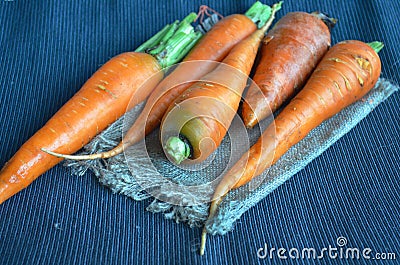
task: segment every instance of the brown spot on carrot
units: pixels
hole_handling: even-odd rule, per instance
[[[54,128],[49,128],[50,131],[54,133],[57,133],[56,130],[52,129]]]

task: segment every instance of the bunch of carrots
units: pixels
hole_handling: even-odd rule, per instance
[[[225,136],[243,98],[241,115],[247,128],[251,128],[270,115],[280,109],[272,124],[266,128],[256,143],[248,150],[243,150],[243,155],[223,177],[213,195],[209,213],[209,220],[216,214],[219,204],[230,190],[241,187],[266,170],[294,145],[300,141],[312,130],[324,121],[361,98],[372,89],[380,76],[381,64],[378,53],[383,46],[380,42],[365,43],[357,40],[342,41],[331,47],[331,31],[337,21],[322,13],[291,12],[285,15],[268,31],[282,2],[269,6],[257,2],[244,14],[235,14],[221,19],[203,36],[189,24],[199,16],[191,14],[182,21],[167,26],[135,51],[118,55],[105,64],[88,80],[77,94],[61,108],[47,124],[28,140],[0,171],[0,204],[12,196],[63,159],[89,159],[108,158],[119,154],[142,139],[159,126],[164,135],[161,139],[165,154],[175,163],[201,162],[208,158],[218,147]],[[135,105],[147,98],[144,109],[122,140],[114,149],[103,153],[76,156],[72,155],[97,134]],[[183,62],[164,78],[162,69],[184,58]],[[255,67],[254,82],[246,91],[248,76]],[[204,254],[207,229],[205,224],[200,253]],[[261,58],[255,66],[256,56]],[[133,96],[134,104],[128,104]],[[280,107],[289,101],[285,108]]]

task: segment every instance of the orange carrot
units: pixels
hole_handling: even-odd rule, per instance
[[[238,14],[231,15],[221,20],[211,28],[183,60],[183,62],[156,87],[149,97],[144,108],[124,137],[120,144],[111,150],[106,152],[88,155],[68,155],[51,152],[50,153],[56,156],[71,159],[84,160],[88,159],[107,158],[114,156],[121,153],[128,147],[143,139],[146,135],[158,127],[164,114],[173,101],[184,91],[194,83],[193,81],[197,80],[215,68],[217,62],[222,60],[236,44],[254,32],[257,28],[255,22],[259,21],[261,22],[267,19],[270,13],[261,12],[263,6],[260,2],[256,2],[246,13],[246,15]]]
[[[235,115],[239,105],[243,91],[245,87],[261,41],[266,31],[270,26],[275,16],[275,13],[280,9],[281,3],[272,6],[272,13],[269,19],[264,26],[242,41],[234,47],[228,55],[218,67],[193,85],[174,101],[171,105],[164,118],[161,127],[162,137],[161,139],[165,153],[177,164],[188,158],[200,162],[204,161],[213,152],[217,149],[225,135]]]
[[[162,65],[169,65],[175,63],[174,59],[179,58],[183,46],[193,46],[193,41],[199,38],[199,34],[194,32],[190,22],[196,18],[196,14],[192,13],[180,23],[176,22],[167,26],[152,38],[149,43],[145,43],[148,50],[153,43],[158,48],[162,50],[162,54],[167,56],[159,57],[139,52],[127,52],[116,56],[103,65],[82,87],[44,126],[29,139],[5,165],[0,172],[0,204],[13,195],[26,187],[39,176],[57,164],[61,159],[45,153],[41,149],[66,153],[73,153],[79,150],[97,134],[125,113],[130,99],[134,96],[136,104],[143,101],[163,77]],[[185,44],[178,49],[172,45],[165,45],[172,41],[178,40]]]
[[[224,196],[232,189],[240,187],[259,175],[278,160],[287,150],[305,137],[309,132],[320,124],[360,98],[373,88],[379,77],[381,70],[381,62],[377,52],[383,47],[382,43],[374,42],[369,45],[359,41],[352,40],[341,42],[332,47],[323,58],[303,88],[275,119],[275,123],[270,125],[263,133],[259,139],[222,178],[214,193],[209,213],[209,219],[213,217],[219,204]],[[204,253],[206,231],[204,227],[200,254]]]
[[[311,73],[326,52],[330,46],[330,29],[335,25],[336,20],[328,17],[324,14],[315,12],[311,14],[303,12],[293,12],[287,14],[276,23],[272,30],[267,33],[261,48],[261,57],[253,78],[254,85],[250,86],[246,94],[242,110],[242,117],[246,126],[250,128],[279,108],[286,100],[291,98],[304,84]]]

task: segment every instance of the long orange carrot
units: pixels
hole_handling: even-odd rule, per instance
[[[381,62],[377,52],[383,47],[382,43],[374,42],[369,45],[359,41],[352,40],[341,42],[332,47],[323,58],[303,88],[275,119],[275,123],[270,125],[256,142],[224,176],[217,187],[213,196],[209,214],[209,219],[213,217],[223,197],[232,189],[238,188],[260,174],[274,163],[292,146],[299,142],[314,128],[363,96],[374,86],[378,79],[381,71]],[[204,227],[200,253],[203,254],[206,240],[206,230]]]
[[[125,113],[130,99],[134,96],[136,104],[143,101],[163,77],[162,66],[170,65],[176,62],[185,46],[193,46],[194,42],[199,38],[199,34],[194,31],[190,23],[196,18],[196,14],[192,13],[180,23],[176,22],[167,26],[146,43],[146,47],[150,50],[152,44],[162,51],[163,57],[158,57],[156,53],[154,57],[146,53],[136,52],[127,52],[114,57],[102,66],[82,87],[43,127],[30,138],[4,166],[0,172],[0,204],[13,195],[26,187],[39,176],[54,166],[61,160],[42,151],[41,148],[64,153],[73,153],[79,150],[97,134]],[[169,45],[170,41],[174,42],[180,40],[180,46]]]
[[[143,137],[158,127],[166,110],[177,97],[197,80],[215,68],[217,62],[222,60],[236,44],[254,32],[258,28],[255,24],[256,21],[264,22],[269,16],[270,12],[262,12],[263,6],[260,2],[256,2],[244,15],[240,14],[231,15],[221,20],[208,31],[204,36],[183,60],[183,62],[156,87],[149,97],[143,110],[126,134],[120,144],[110,151],[89,155],[67,155],[50,152],[52,155],[69,159],[87,159],[108,158],[123,152],[128,147],[143,139]]]
[[[280,19],[266,36],[261,48],[261,57],[255,72],[253,79],[255,85],[251,85],[247,91],[242,110],[242,117],[245,125],[250,128],[279,108],[286,100],[291,98],[305,83],[307,79],[330,46],[330,29],[335,25],[336,20],[328,17],[324,14],[319,12],[310,13],[300,12],[290,12]]]
[[[225,135],[236,113],[252,67],[261,41],[266,31],[270,26],[275,17],[275,13],[281,8],[281,3],[273,5],[271,15],[269,19],[262,28],[258,30],[235,46],[221,64],[214,70],[201,79],[205,81],[198,81],[187,90],[172,103],[163,120],[161,127],[163,147],[167,155],[173,159],[175,163],[179,163],[188,158],[200,162],[204,161],[213,152],[217,149]]]

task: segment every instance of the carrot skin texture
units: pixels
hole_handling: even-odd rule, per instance
[[[184,59],[182,64],[177,67],[174,71],[161,81],[149,97],[142,112],[125,136],[122,143],[118,146],[125,147],[134,144],[141,140],[146,135],[158,127],[166,111],[173,101],[184,91],[194,83],[189,81],[195,81],[215,68],[215,63],[222,60],[236,44],[256,30],[256,26],[247,16],[240,14],[234,14],[224,18],[215,25],[200,40]],[[213,62],[192,63],[184,64],[187,62],[200,61],[211,61]]]
[[[215,192],[214,198],[219,198],[227,193],[230,189],[237,188],[247,183],[254,177],[259,175],[275,162],[294,145],[304,138],[311,130],[346,107],[358,100],[374,87],[380,75],[381,69],[381,61],[376,52],[368,44],[355,40],[341,42],[332,47],[323,58],[304,87],[290,102],[275,119],[275,124],[268,127],[259,139],[225,175]],[[251,158],[247,162],[247,157]]]
[[[249,87],[245,97],[245,102],[242,109],[242,115],[245,125],[250,128],[279,108],[286,100],[291,98],[304,84],[311,73],[331,45],[330,31],[326,24],[319,18],[315,15],[303,12],[293,12],[287,14],[277,22],[275,26],[268,33],[264,39],[261,49],[261,58],[254,75],[253,80],[257,86],[253,85]]]
[[[41,148],[68,154],[76,152],[92,139],[97,134],[125,113],[130,99],[134,96],[136,104],[143,101],[162,78],[162,73],[159,65],[155,58],[145,53],[127,52],[116,56],[107,62],[93,74],[93,75],[71,99],[38,131],[26,142],[4,166],[0,172],[0,204],[13,195],[26,187],[39,176],[57,164],[61,159],[43,152]]]

